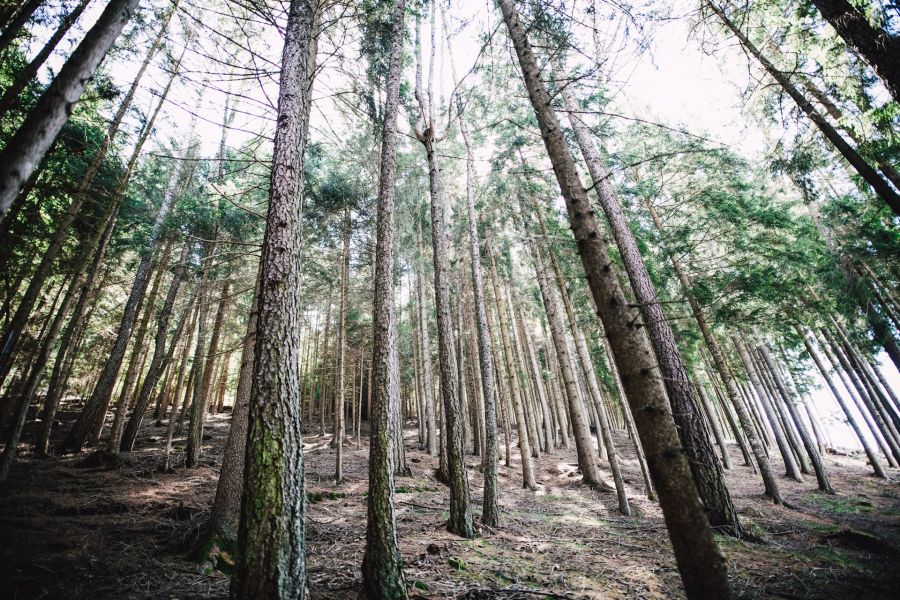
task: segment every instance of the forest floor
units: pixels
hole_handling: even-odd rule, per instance
[[[44,460],[23,456],[0,491],[0,598],[227,598],[228,575],[184,559],[186,544],[208,515],[229,423],[227,414],[209,418],[203,450],[205,463],[191,471],[177,466],[172,474],[159,473],[165,431],[150,424],[143,429],[135,450],[119,464],[89,459],[93,454]],[[614,493],[591,491],[579,483],[573,451],[558,451],[537,461],[538,492],[522,490],[515,447],[512,467],[500,467],[502,527],[495,531],[480,530],[477,539],[463,540],[446,532],[448,493],[432,474],[438,460],[417,449],[414,430],[407,430],[407,457],[414,476],[396,479],[399,539],[413,598],[681,598],[683,593],[659,507],[646,499],[633,448],[623,434],[617,436],[636,517],[618,515]],[[764,543],[719,538],[739,598],[897,598],[900,587],[900,486],[873,478],[861,457],[829,455],[826,461],[837,496],[818,494],[813,476],[804,485],[781,478],[782,494],[795,508],[774,506],[763,498],[761,481],[743,465],[736,447],[732,449],[735,466],[727,477],[741,519]],[[365,536],[367,452],[365,436],[361,449],[347,441],[344,485],[333,485],[334,451],[328,447],[329,438],[311,434],[304,440],[309,508],[307,525],[309,588],[313,599],[356,598]],[[468,457],[470,487],[479,514],[482,489],[477,457]],[[176,457],[182,456],[184,439],[176,439]]]

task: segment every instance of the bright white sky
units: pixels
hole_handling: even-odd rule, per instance
[[[765,136],[743,112],[741,94],[750,80],[745,56],[718,32],[695,27],[690,18],[669,20],[652,25],[652,42],[644,53],[635,53],[633,41],[622,41],[623,22],[620,14],[604,24],[604,32],[618,40],[610,45],[620,49],[610,77],[613,102],[609,111],[672,126],[719,141],[752,159],[766,149]],[[165,144],[184,140],[167,138],[172,132],[184,137],[190,117],[186,109],[197,111],[201,117],[196,130],[202,141],[202,155],[214,156],[219,141],[223,94],[209,91],[199,103],[195,92],[182,87],[174,92],[163,123],[157,125]],[[458,76],[468,72],[479,53],[479,36],[494,29],[501,17],[492,0],[455,0],[452,24],[467,23],[465,29],[454,37],[452,51]],[[314,137],[331,138],[346,128],[329,95],[348,86],[346,78],[328,67],[321,74],[315,89],[316,100],[311,126]],[[843,447],[859,447],[828,391],[820,388],[811,398],[817,411],[824,419],[834,443]],[[239,115],[234,124],[236,130],[229,134],[229,146],[239,146],[257,132],[270,129],[270,124],[251,115]],[[435,90],[437,96],[444,99],[454,86],[443,42],[438,43]],[[96,19],[106,2],[94,0],[81,21],[61,46],[68,53],[73,44]],[[254,50],[275,63],[280,61],[280,41],[274,31],[253,40]],[[277,99],[276,78],[247,82],[246,94],[261,101]],[[149,72],[137,104],[146,112],[152,101],[146,89],[161,90],[167,77],[157,67]],[[142,56],[138,55],[132,61],[106,65],[114,78],[126,89]],[[883,355],[881,361],[894,389],[900,391],[900,375]],[[673,5],[672,14],[688,15],[698,3],[694,0],[681,0]],[[199,13],[190,0],[182,0],[182,6],[207,23],[216,23],[218,16]],[[203,71],[207,65],[199,56],[188,54],[188,70]],[[263,112],[262,104],[241,107],[253,115]],[[709,48],[715,42],[715,56],[702,52],[700,36]],[[423,30],[423,44],[427,57],[429,32],[426,24]],[[499,43],[506,44],[506,32],[501,28],[494,39]],[[63,59],[58,55],[49,62],[52,69],[58,69]],[[594,48],[588,36],[582,49],[586,54]],[[358,58],[351,39],[348,61]],[[36,52],[44,32],[39,32],[31,51]],[[584,23],[590,23],[590,18],[580,11]],[[597,3],[603,11],[609,11],[609,5]],[[589,0],[579,0],[582,11]],[[405,76],[412,82],[412,67]],[[216,45],[208,41],[203,43],[209,49]],[[190,78],[199,80],[200,75],[193,73]],[[326,64],[336,64],[333,57]]]

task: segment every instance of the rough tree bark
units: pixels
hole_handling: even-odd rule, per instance
[[[498,0],[517,55],[530,99],[569,214],[570,222],[590,288],[616,360],[659,496],[679,569],[689,598],[732,598],[724,560],[718,549],[702,505],[669,408],[663,384],[658,376],[649,345],[636,325],[617,277],[617,271],[608,254],[585,190],[580,181],[575,164],[568,150],[535,56],[527,39],[527,34],[512,0]]]
[[[303,168],[310,116],[312,78],[316,58],[315,25],[319,8],[317,0],[292,0],[289,8],[282,59],[277,124],[275,133],[266,231],[262,250],[258,321],[251,394],[237,565],[232,584],[232,596],[239,599],[262,598],[304,598],[306,590],[304,468],[301,427],[302,394],[299,373],[300,334]]]
[[[407,595],[396,531],[393,451],[392,445],[403,441],[390,439],[392,406],[399,403],[399,364],[393,288],[394,260],[393,256],[394,232],[397,126],[404,40],[404,22],[405,0],[396,0],[391,16],[390,47],[386,80],[377,212],[373,322],[373,342],[371,390],[370,437],[366,543],[362,567],[364,593],[374,599],[405,599]]]

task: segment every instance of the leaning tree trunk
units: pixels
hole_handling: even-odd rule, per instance
[[[214,543],[227,552],[233,553],[237,545],[241,500],[244,478],[245,458],[251,385],[252,381],[257,328],[258,305],[260,288],[257,282],[243,343],[243,351],[229,433],[223,456],[221,469],[207,527],[206,547]]]
[[[714,527],[737,537],[741,535],[742,529],[725,482],[724,474],[704,425],[681,354],[627,219],[613,190],[610,175],[584,123],[579,119],[577,102],[568,86],[562,86],[561,92],[577,142],[621,256],[662,374],[665,383],[678,431],[710,523]]]
[[[168,352],[166,350],[169,322],[171,318],[179,289],[187,270],[187,263],[192,243],[189,236],[184,243],[179,260],[158,318],[153,352],[147,372],[141,385],[138,397],[128,423],[121,437],[120,448],[112,447],[112,436],[110,451],[131,451],[150,401],[152,392],[171,358],[173,352],[184,326],[190,315],[192,304],[187,303],[173,335]]]
[[[186,467],[195,467],[199,462],[202,444],[204,425],[211,394],[214,361],[217,356],[223,322],[227,308],[227,302],[229,297],[230,281],[227,280],[219,291],[220,295],[212,332],[207,352],[204,357],[205,364],[201,367],[202,376],[199,388],[199,397],[196,392],[191,409],[189,434],[186,450]],[[208,258],[212,259],[213,255],[211,252]],[[199,291],[202,299],[203,290]],[[198,341],[201,335],[198,330]],[[200,322],[202,329],[204,321]]]
[[[45,154],[68,119],[74,105],[80,97],[86,85],[139,4],[139,0],[110,0],[102,14],[67,61],[25,120],[9,140],[0,156],[0,221],[4,216],[23,184],[30,176],[35,166]]]
[[[580,397],[574,367],[566,340],[558,301],[549,280],[539,248],[535,242],[531,248],[537,279],[561,373],[575,440],[578,465],[582,473],[583,480],[588,486],[600,488],[601,484],[600,474],[591,439],[587,418],[586,408]]]
[[[705,4],[717,15],[722,22],[737,38],[744,49],[755,57],[765,70],[784,90],[820,131],[823,135],[871,187],[878,196],[891,207],[895,214],[900,214],[900,196],[850,144],[840,134],[787,77],[769,61],[744,33],[726,14],[724,10],[713,4],[711,0],[705,0]],[[897,65],[896,54],[895,50],[893,60]]]
[[[595,369],[590,357],[585,337],[579,326],[565,285],[565,281],[557,259],[549,242],[545,221],[540,211],[536,211],[541,231],[541,235],[547,248],[550,262],[557,280],[578,356],[590,395],[593,399],[599,420],[598,443],[601,449],[605,449],[616,489],[620,512],[627,516],[631,515],[631,509],[629,505],[615,445],[612,435],[606,403],[600,391]]]
[[[516,421],[522,467],[523,487],[534,492],[537,486],[535,478],[530,444],[525,415],[523,409],[523,400],[519,384],[518,370],[515,365],[515,359],[512,353],[508,331],[509,327],[503,306],[494,259],[491,255],[491,278],[495,304],[498,317],[498,325],[505,363],[511,399]]]
[[[17,37],[21,29],[41,6],[45,0],[28,0],[24,1],[10,0],[8,6],[3,6],[0,11],[0,27],[2,27],[2,34],[0,34],[0,55],[6,52],[5,51]]]
[[[771,374],[779,393],[782,397],[787,408],[796,426],[802,442],[811,460],[820,490],[829,493],[835,493],[826,475],[824,464],[815,444],[803,422],[798,412],[791,396],[773,362],[768,349],[763,345],[759,345],[758,350],[759,354]]]
[[[78,19],[83,12],[90,0],[80,0],[79,4],[66,15],[62,19],[54,33],[46,41],[41,49],[27,65],[17,72],[13,81],[4,91],[0,101],[0,120],[4,117],[10,109],[14,107],[19,97],[28,84],[37,74],[40,68],[72,26]]]
[[[752,450],[763,480],[766,493],[776,505],[782,502],[778,485],[761,440],[756,434],[752,420],[741,399],[740,394],[720,346],[693,291],[693,283],[675,254],[670,254],[669,258],[702,335],[712,357],[715,370],[723,384],[729,400],[734,408]],[[654,207],[648,202],[646,207],[658,231],[662,236],[663,230],[662,223]],[[737,528],[734,532],[739,534],[741,529],[736,513],[734,513]],[[714,428],[713,415],[710,415],[710,423]],[[727,448],[723,445],[723,456],[727,454]]]
[[[681,446],[662,382],[658,376],[649,345],[636,325],[618,280],[618,273],[608,253],[575,164],[568,150],[535,56],[512,0],[498,0],[514,45],[529,96],[569,214],[569,219],[596,306],[610,342],[654,479],[678,566],[689,598],[731,598],[732,594],[724,561],[718,549],[698,494],[684,450]]]
[[[302,225],[303,167],[309,124],[311,92],[316,56],[315,32],[319,6],[315,0],[291,0],[285,33],[266,232],[262,249],[258,323],[251,394],[237,567],[232,583],[232,596],[239,599],[260,598],[304,598],[306,585],[304,465],[302,447],[302,403],[299,370],[300,337]]]
[[[403,599],[407,597],[397,536],[395,514],[394,470],[392,445],[403,441],[390,439],[392,406],[399,403],[399,364],[393,288],[394,258],[394,235],[397,119],[402,68],[405,0],[396,0],[392,13],[391,40],[387,69],[378,197],[376,209],[376,229],[375,278],[373,316],[373,343],[371,391],[370,437],[366,543],[362,567],[363,589],[370,597],[388,600]]]
[[[169,262],[174,239],[169,239],[155,267],[156,272],[150,285],[150,290],[143,302],[143,308],[138,310],[138,314],[142,314],[134,337],[133,346],[115,408],[113,421],[110,429],[107,452],[118,453],[125,422],[125,416],[132,402],[137,383],[144,366],[147,350],[144,343],[151,319],[155,312],[159,289],[163,278],[168,271]],[[101,413],[94,430],[88,440],[88,445],[94,445],[99,441],[109,406],[105,406]]]
[[[99,380],[74,426],[60,446],[62,451],[80,452],[102,410],[107,406],[121,366],[137,313],[138,303],[144,292],[149,278],[151,261],[159,242],[164,224],[173,206],[182,169],[187,161],[181,160],[173,171],[169,184],[153,224],[148,242],[149,251],[141,258],[129,296],[124,309],[114,345],[105,363]],[[193,120],[189,130],[188,141],[193,136],[194,123]],[[191,146],[188,142],[185,147],[185,155]]]
[[[97,247],[96,258],[84,279],[81,295],[61,341],[60,347],[48,387],[48,396],[45,404],[42,427],[35,450],[40,454],[46,454],[53,422],[60,398],[65,393],[75,356],[71,342],[81,337],[79,331],[86,327],[83,317],[96,291],[94,281],[107,247],[132,175],[135,169],[143,148],[153,130],[153,126],[180,70],[181,59],[179,57],[154,109],[144,126],[133,149],[122,178],[117,185],[107,210],[105,229],[102,238],[91,240]],[[107,140],[110,133],[115,134],[122,119],[114,118],[107,132]],[[125,99],[133,97],[139,77],[137,77]],[[116,116],[124,115],[123,107],[128,105],[123,101]],[[149,55],[144,61],[143,70],[149,61]],[[90,181],[85,178],[81,183],[89,185]]]
[[[830,391],[847,418],[847,422],[860,442],[877,477],[887,480],[887,476],[876,453],[869,442],[843,397],[839,392],[827,369],[806,335],[796,324],[794,327],[799,337],[803,340],[804,346],[827,385]]]
[[[853,50],[871,66],[896,101],[900,102],[900,37],[890,33],[879,27],[873,26],[863,12],[847,0],[811,0],[822,15]]]

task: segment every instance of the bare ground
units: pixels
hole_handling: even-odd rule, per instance
[[[204,451],[207,462],[192,471],[179,466],[184,438],[176,440],[176,470],[169,474],[159,473],[163,429],[146,425],[133,452],[119,465],[84,455],[37,461],[26,454],[0,492],[0,598],[227,598],[228,575],[184,559],[187,542],[204,521],[215,489],[218,467],[228,428],[228,415],[210,417]],[[617,436],[636,517],[623,517],[616,512],[615,494],[592,491],[580,484],[573,450],[558,451],[537,461],[540,488],[535,494],[521,489],[514,447],[512,467],[501,466],[503,524],[498,531],[481,529],[476,540],[462,540],[445,531],[447,489],[432,476],[437,460],[418,450],[413,430],[407,432],[407,457],[414,476],[397,478],[399,536],[411,595],[423,598],[677,598],[684,597],[658,506],[646,499],[634,452],[624,434]],[[744,466],[735,447],[729,482],[740,517],[765,543],[719,538],[736,592],[740,598],[897,598],[900,587],[900,490],[895,483],[875,480],[861,457],[828,455],[827,464],[837,496],[820,495],[811,476],[804,485],[781,478],[782,492],[794,508],[776,507],[763,498],[761,481]],[[329,438],[310,434],[306,440],[306,466],[309,507],[307,523],[309,586],[313,599],[340,599],[356,597],[365,535],[366,437],[360,449],[350,440],[345,451],[345,483],[337,488],[332,481],[334,451],[328,447]],[[469,457],[469,479],[476,506],[480,505],[481,483],[477,457]]]

